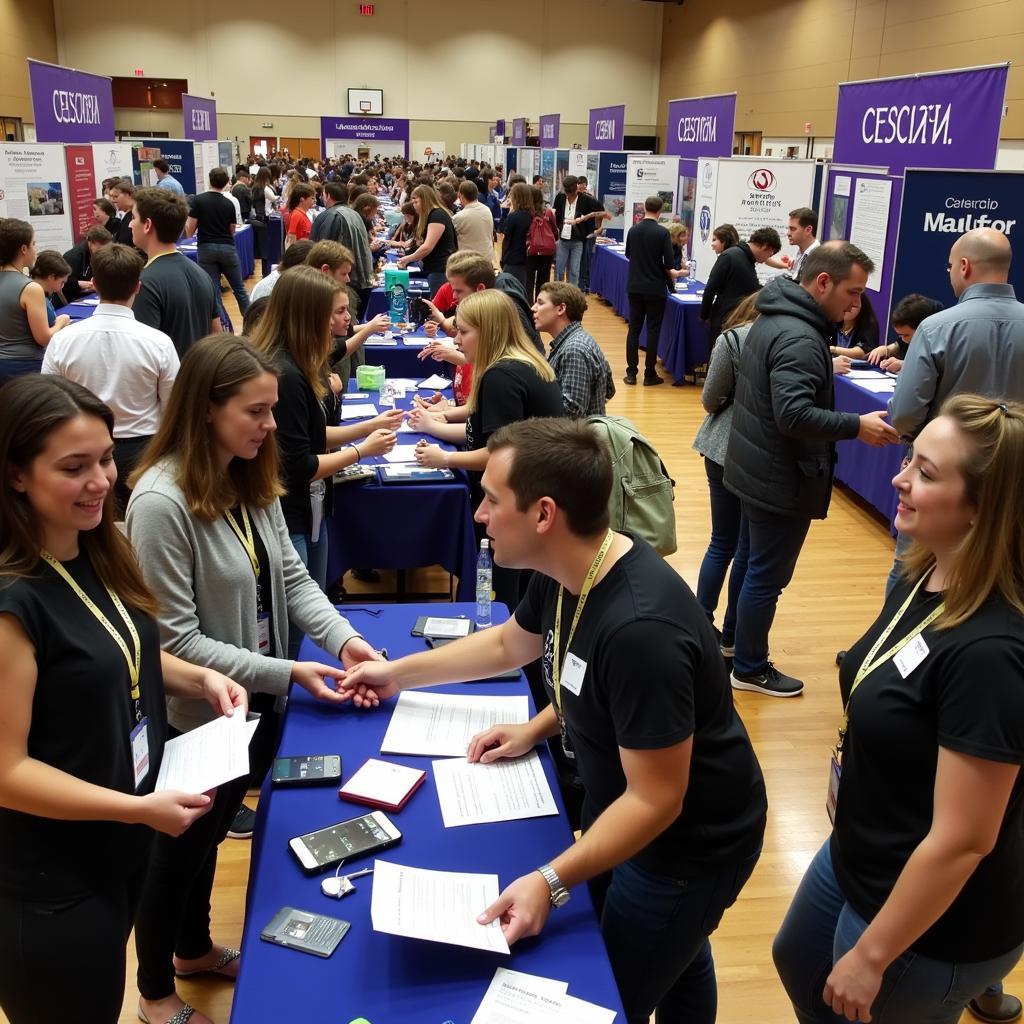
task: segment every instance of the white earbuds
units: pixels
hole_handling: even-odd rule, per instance
[[[325,896],[336,899],[340,899],[345,895],[354,890],[354,887],[347,877],[331,876],[322,880],[321,885],[321,891]]]

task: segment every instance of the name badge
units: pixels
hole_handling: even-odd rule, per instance
[[[137,791],[147,776],[150,768],[150,756],[148,740],[148,717],[144,717],[130,734],[132,751],[134,778],[134,786]]]
[[[564,240],[571,240],[572,236],[572,223],[567,219],[563,222],[563,226],[560,237]]]
[[[576,696],[580,695],[587,667],[586,663],[571,653],[567,653],[563,667],[560,685]]]
[[[838,799],[838,794],[841,775],[841,765],[836,756],[834,754],[831,759],[831,763],[828,790],[826,804],[826,809],[831,823],[834,825]]]
[[[901,649],[893,658],[893,662],[900,674],[904,679],[922,663],[930,652],[926,642],[922,636],[918,635]]]
[[[271,653],[270,618],[268,614],[259,614],[257,620],[257,643],[258,653],[269,657]]]

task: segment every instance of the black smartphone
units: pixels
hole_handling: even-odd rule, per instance
[[[400,831],[382,811],[375,811],[289,840],[289,847],[306,873],[313,873],[336,865],[340,862],[388,848],[399,842],[402,837]]]
[[[314,756],[288,757],[277,757],[273,763],[271,778],[272,785],[282,787],[298,787],[328,785],[336,783],[341,777],[341,758],[337,755],[316,755]]]
[[[430,309],[425,300],[420,296],[413,296],[410,302],[410,319],[413,323],[422,324],[430,315]]]

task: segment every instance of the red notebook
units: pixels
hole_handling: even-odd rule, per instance
[[[340,799],[372,807],[396,812],[402,809],[416,790],[421,786],[426,777],[426,771],[371,758],[337,791]]]

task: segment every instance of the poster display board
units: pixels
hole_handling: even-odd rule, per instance
[[[546,202],[551,203],[556,190],[553,186],[555,175],[556,151],[549,149],[543,149],[539,151],[540,161],[540,169],[538,173],[543,177],[542,191]]]
[[[727,157],[732,154],[736,103],[736,93],[671,100],[668,105],[666,153],[695,160],[704,157]]]
[[[587,180],[588,190],[592,195],[600,197],[600,159],[601,155],[598,151],[580,150],[568,150],[568,173]]]
[[[102,182],[110,178],[132,177],[132,151],[130,145],[121,143],[95,143],[80,145],[68,145],[64,147],[64,154],[68,185],[67,206],[71,221],[71,230],[76,243],[93,224],[92,207],[96,198],[102,195]]]
[[[611,215],[611,219],[605,222],[606,234],[619,241],[623,239],[626,220],[626,189],[628,153],[620,152],[603,152],[599,154],[599,170],[598,181],[600,191],[596,193],[604,205],[606,211]]]
[[[28,71],[36,138],[38,142],[88,143],[115,139],[114,111],[111,78],[28,59]]]
[[[628,154],[627,159],[625,202],[625,227],[624,234],[628,236],[629,229],[644,219],[646,198],[656,194],[663,200],[663,206],[658,218],[661,223],[668,224],[677,218],[677,197],[679,161],[677,157],[671,156]]]
[[[34,230],[37,251],[56,250],[62,253],[71,247],[74,242],[67,171],[64,146],[55,144],[0,143],[0,218],[15,218],[29,222]]]
[[[159,158],[166,160],[170,168],[170,173],[181,185],[187,196],[197,192],[195,144],[190,140],[160,139],[139,140],[132,143],[133,176],[136,185],[145,186],[155,186],[157,181],[152,162]]]
[[[517,152],[517,171],[525,177],[527,184],[531,184],[534,177],[541,173],[541,150],[533,148],[520,148]]]

